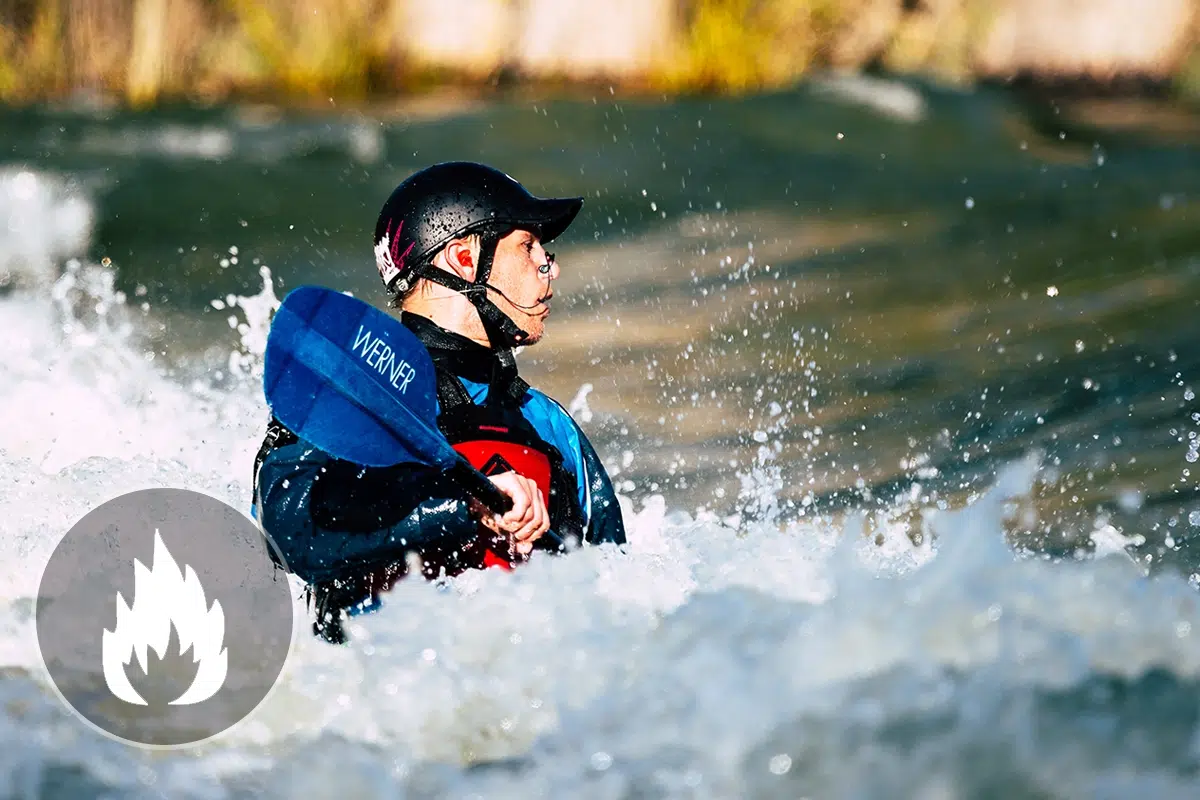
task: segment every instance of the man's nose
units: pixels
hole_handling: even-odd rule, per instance
[[[555,257],[554,253],[546,251],[545,256],[546,260],[544,270],[546,266],[549,268],[545,273],[550,281],[558,278],[560,274],[560,270]]]

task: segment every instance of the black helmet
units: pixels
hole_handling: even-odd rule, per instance
[[[425,265],[451,240],[477,232],[495,238],[514,228],[533,229],[543,242],[549,242],[564,232],[582,208],[583,198],[537,198],[506,173],[481,164],[469,162],[448,162],[431,166],[416,173],[397,186],[385,203],[378,218],[374,238],[376,261],[384,286],[404,292],[413,280],[414,272]],[[476,284],[486,283],[494,252],[494,240],[482,255]]]

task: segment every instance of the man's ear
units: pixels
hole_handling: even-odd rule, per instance
[[[452,271],[468,282],[474,282],[476,271],[475,259],[470,246],[466,240],[456,240],[447,245],[445,252],[447,264]]]

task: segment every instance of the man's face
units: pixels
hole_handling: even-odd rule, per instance
[[[499,240],[488,283],[500,291],[488,293],[490,298],[515,324],[529,335],[526,344],[533,344],[541,339],[545,331],[545,321],[550,312],[549,303],[552,293],[551,282],[559,276],[559,266],[551,262],[538,237],[530,231],[516,230]]]

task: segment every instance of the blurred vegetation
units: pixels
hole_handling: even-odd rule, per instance
[[[1174,87],[1177,94],[1195,100],[1200,100],[1200,9],[1198,9],[1193,18],[1192,33],[1190,37],[1191,47],[1188,55],[1174,78]]]
[[[70,92],[92,92],[122,96],[137,106],[165,97],[187,96],[216,99],[233,94],[311,95],[364,93],[390,77],[404,75],[389,47],[386,20],[390,3],[377,0],[11,0],[0,6],[0,100],[17,101],[58,96]]]
[[[83,91],[120,97],[137,106],[177,97],[217,100],[231,96],[353,99],[380,93],[417,90],[450,81],[478,83],[513,73],[513,63],[497,64],[491,76],[456,72],[447,64],[422,64],[405,52],[402,3],[438,0],[0,0],[0,101],[37,101]],[[677,13],[670,57],[647,63],[645,73],[630,87],[673,92],[707,91],[738,92],[789,85],[814,67],[874,68],[959,82],[972,79],[972,47],[984,34],[996,4],[990,0],[662,0]],[[1176,74],[1175,86],[1186,92],[1200,92],[1200,52]],[[581,76],[527,76],[570,81]],[[467,21],[465,47],[474,32]]]
[[[685,38],[680,66],[663,77],[673,89],[742,90],[785,86],[815,66],[856,69],[871,66],[898,73],[920,72],[957,83],[970,77],[970,42],[982,34],[992,3],[987,0],[945,0],[922,7],[920,3],[869,0],[691,0],[683,19]]]

